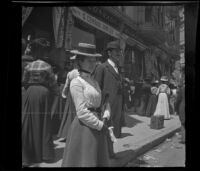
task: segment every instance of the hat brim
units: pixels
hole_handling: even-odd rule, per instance
[[[96,53],[97,54],[92,54],[80,52],[77,50],[71,50],[70,52],[77,55],[81,55],[91,57],[100,57],[103,55]]]
[[[70,60],[75,60],[76,59],[76,55],[72,56],[71,55]]]
[[[163,79],[159,79],[162,81],[166,81],[167,82],[169,80]]]

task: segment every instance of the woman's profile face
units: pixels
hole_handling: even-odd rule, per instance
[[[94,57],[85,57],[85,58],[82,63],[81,65],[82,69],[84,69],[90,72],[93,72],[94,69],[96,64],[96,58]]]

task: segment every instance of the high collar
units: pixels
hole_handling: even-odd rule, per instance
[[[108,62],[113,68],[117,68],[117,66],[112,59],[108,58]]]
[[[91,73],[85,70],[81,69],[79,69],[79,71],[83,77],[91,77]]]

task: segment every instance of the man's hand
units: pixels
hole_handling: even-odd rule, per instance
[[[103,116],[103,118],[107,118],[109,121],[110,117],[110,111],[109,110],[105,110]]]

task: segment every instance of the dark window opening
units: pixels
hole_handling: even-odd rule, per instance
[[[152,7],[151,6],[147,6],[145,9],[145,21],[147,22],[151,22],[152,11]]]

